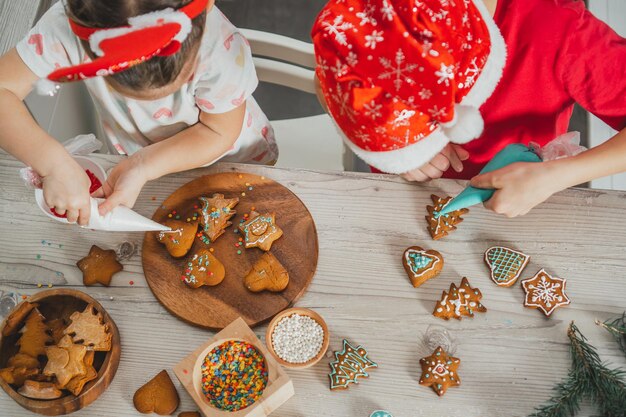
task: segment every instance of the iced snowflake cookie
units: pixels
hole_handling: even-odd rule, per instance
[[[474,312],[485,312],[488,310],[480,302],[482,295],[479,289],[471,287],[466,277],[461,280],[461,285],[457,288],[454,283],[451,284],[448,292],[444,291],[441,298],[437,303],[433,312],[434,316],[447,320],[453,318],[460,320],[462,316],[466,316],[473,317]]]
[[[570,304],[570,300],[565,293],[566,280],[554,277],[549,274],[542,268],[534,277],[521,281],[526,294],[524,303],[524,307],[540,309],[548,318],[556,308]]]
[[[422,369],[422,373],[419,382],[422,385],[431,387],[439,396],[443,396],[449,387],[459,386],[461,382],[457,372],[460,363],[460,359],[448,355],[441,347],[437,347],[431,356],[420,359],[420,364]]]
[[[279,292],[284,290],[289,284],[289,275],[287,271],[274,255],[266,251],[253,266],[250,272],[244,277],[244,284],[247,289],[253,292],[260,292],[266,290],[273,292]]]
[[[437,276],[442,270],[444,262],[442,255],[438,252],[433,250],[425,250],[417,246],[412,246],[405,250],[403,257],[403,265],[406,272],[414,287],[418,287],[428,280]]]
[[[274,241],[278,239],[282,236],[283,232],[275,222],[275,213],[269,213],[262,215],[253,211],[250,215],[249,219],[238,226],[243,236],[245,248],[250,248],[257,247],[265,251],[269,251]]]
[[[239,198],[225,199],[223,194],[216,193],[211,198],[203,197],[199,197],[202,203],[202,207],[200,211],[200,220],[204,233],[212,243],[214,241],[225,232],[223,231],[232,224],[229,220],[237,213],[233,209],[239,202]]]
[[[452,199],[452,197],[447,197],[443,198],[435,195],[431,195],[434,206],[427,206],[428,215],[426,219],[428,223],[428,229],[433,239],[438,240],[446,236],[452,231],[456,230],[456,225],[462,222],[464,220],[460,217],[470,211],[467,209],[456,210],[445,215],[437,215]]]
[[[495,246],[488,249],[485,253],[485,261],[490,269],[491,273],[491,279],[499,286],[508,287],[513,285],[517,280],[529,261],[530,257],[520,252],[501,246]]]
[[[171,232],[164,231],[157,233],[157,240],[164,245],[171,256],[177,258],[185,256],[189,251],[193,245],[196,233],[198,227],[197,223],[192,223],[179,220],[170,220],[163,222],[163,225],[171,228]]]
[[[181,279],[191,288],[198,288],[205,285],[210,286],[218,285],[224,279],[225,273],[225,269],[222,263],[208,250],[204,249],[200,249],[188,261],[185,265]]]
[[[330,362],[330,366],[332,371],[329,375],[330,379],[330,390],[347,389],[351,383],[358,383],[358,378],[366,378],[370,375],[365,371],[369,368],[376,368],[378,365],[368,358],[368,352],[360,345],[355,348],[345,338],[343,341],[343,348],[341,352],[334,352],[335,360]]]

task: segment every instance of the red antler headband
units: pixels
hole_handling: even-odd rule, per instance
[[[91,49],[97,57],[93,61],[75,66],[58,69],[48,75],[46,79],[40,80],[37,85],[38,93],[48,95],[54,95],[59,88],[56,82],[66,82],[119,73],[156,56],[167,56],[178,52],[182,44],[192,29],[191,20],[201,14],[207,7],[209,0],[193,0],[188,4],[176,11],[170,8],[129,18],[129,26],[106,29],[89,28],[81,25],[70,19],[70,26],[73,32],[81,39],[88,41]]]

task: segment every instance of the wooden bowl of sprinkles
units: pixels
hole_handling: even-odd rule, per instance
[[[266,343],[268,351],[277,362],[281,365],[288,368],[303,369],[308,368],[319,362],[326,352],[329,346],[329,333],[327,324],[319,314],[312,310],[304,308],[294,307],[283,311],[275,316],[269,324],[266,333]],[[302,362],[291,362],[285,358],[281,357],[274,346],[274,334],[280,322],[284,319],[287,319],[295,315],[307,317],[315,321],[322,328],[323,337],[320,349],[315,355]]]

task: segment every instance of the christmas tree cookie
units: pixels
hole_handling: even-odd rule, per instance
[[[448,388],[459,386],[461,382],[457,372],[457,370],[460,364],[460,360],[447,354],[441,347],[437,347],[431,356],[420,359],[420,364],[422,369],[422,373],[419,384],[430,387],[440,396],[444,395]]]
[[[501,246],[495,246],[488,249],[485,253],[485,261],[489,267],[491,272],[491,279],[499,286],[508,287],[513,285],[517,280],[529,261],[530,257],[520,252]]]
[[[332,371],[329,375],[330,379],[330,390],[347,389],[351,383],[358,383],[358,377],[366,378],[370,376],[366,370],[370,368],[375,368],[379,365],[369,359],[367,351],[362,346],[354,347],[345,339],[343,341],[343,350],[340,352],[335,352],[335,360],[330,362],[330,366]]]
[[[475,311],[480,312],[485,312],[488,310],[480,302],[482,295],[479,289],[471,287],[468,280],[464,277],[461,282],[461,286],[457,288],[454,283],[451,284],[448,292],[444,291],[440,301],[438,301],[433,312],[434,316],[447,320],[454,318],[459,320],[464,316],[473,317]]]
[[[433,250],[425,250],[417,246],[412,246],[405,250],[403,257],[403,265],[406,272],[414,287],[418,287],[428,280],[435,277],[441,272],[444,263],[442,255],[438,252]]]
[[[229,220],[237,213],[233,209],[239,202],[239,198],[225,199],[223,194],[216,193],[211,198],[203,197],[199,197],[202,203],[202,207],[200,211],[200,221],[203,228],[203,231],[210,241],[213,242],[224,233],[224,230],[232,224]]]
[[[444,215],[437,215],[452,199],[452,197],[439,197],[435,195],[431,195],[434,206],[427,206],[428,215],[426,217],[428,224],[428,229],[433,239],[438,240],[446,236],[452,231],[456,230],[456,225],[462,222],[464,220],[460,217],[470,211],[467,209],[456,210]]]
[[[570,304],[570,300],[565,293],[566,280],[554,277],[549,274],[542,268],[534,277],[522,281],[522,286],[526,294],[524,304],[525,307],[539,309],[548,317],[559,307]]]

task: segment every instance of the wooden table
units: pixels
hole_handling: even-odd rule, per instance
[[[320,247],[318,270],[310,289],[296,305],[316,309],[326,320],[332,333],[329,353],[340,348],[343,337],[365,346],[379,366],[370,378],[344,392],[328,391],[328,357],[311,369],[290,372],[297,394],[276,412],[275,416],[367,416],[375,409],[387,409],[397,417],[430,416],[525,416],[551,395],[551,387],[567,373],[570,364],[566,328],[572,319],[598,349],[602,358],[616,367],[626,365],[624,357],[609,334],[594,324],[594,320],[618,316],[626,307],[626,193],[573,189],[558,194],[526,216],[510,220],[475,207],[457,231],[440,242],[430,240],[423,215],[431,193],[457,193],[463,186],[463,182],[435,181],[427,185],[412,185],[390,176],[274,169],[265,167],[219,164],[211,168],[172,175],[146,185],[136,205],[137,211],[150,217],[160,202],[181,185],[202,174],[236,169],[274,178],[297,194],[309,208],[317,224]],[[39,213],[32,191],[22,185],[16,173],[21,164],[0,153],[0,290],[31,294],[40,291],[38,284],[77,288],[90,294],[103,304],[119,326],[122,340],[122,361],[112,386],[98,401],[75,416],[137,416],[131,402],[135,390],[162,369],[168,369],[212,335],[208,332],[188,325],[169,315],[153,296],[144,279],[139,255],[124,263],[125,271],[114,278],[112,287],[84,287],[75,262],[84,256],[93,243],[109,249],[126,240],[142,243],[141,233],[103,233],[62,226]],[[527,278],[542,266],[557,276],[568,279],[567,292],[573,302],[546,320],[539,311],[522,307],[523,291],[520,287],[500,288],[492,283],[483,260],[483,252],[493,244],[507,244],[533,256],[524,274]],[[441,399],[431,389],[419,386],[419,358],[429,353],[422,346],[422,335],[430,325],[445,326],[458,341],[456,356],[461,357],[461,387],[452,389]],[[470,278],[470,282],[481,289],[488,312],[471,319],[446,322],[430,315],[435,302],[451,282],[459,283],[462,275]],[[400,261],[404,248],[418,244],[443,252],[446,264],[441,275],[415,290],[409,283]],[[30,415],[0,392],[0,415],[14,417]],[[187,394],[181,390],[181,411],[196,409]],[[107,169],[118,159],[110,156],[96,157]],[[265,326],[255,329],[263,337]],[[579,416],[591,415],[587,408]]]

